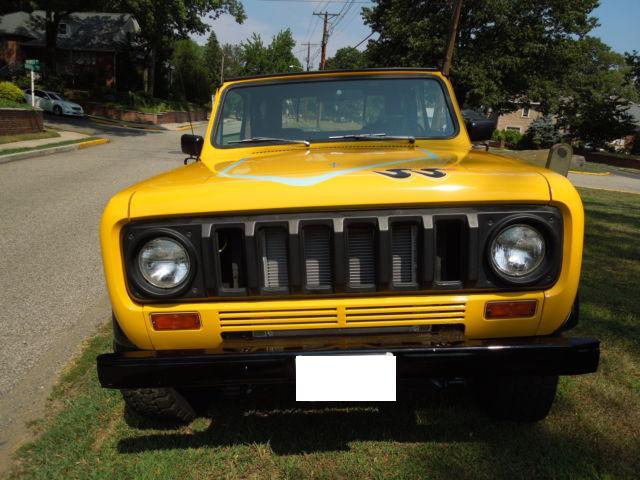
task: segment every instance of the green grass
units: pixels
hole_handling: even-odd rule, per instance
[[[551,416],[543,423],[527,425],[493,421],[480,411],[463,388],[427,393],[418,391],[402,392],[402,401],[389,405],[299,407],[291,399],[294,393],[288,390],[266,391],[256,390],[252,395],[224,403],[213,403],[207,414],[188,426],[174,430],[147,423],[125,412],[118,392],[98,388],[93,358],[110,348],[110,334],[105,330],[90,342],[80,358],[63,377],[50,398],[49,415],[34,427],[40,436],[20,450],[12,479],[219,479],[277,478],[358,479],[394,478],[398,479],[637,478],[640,467],[640,311],[638,299],[640,280],[640,196],[581,189],[587,212],[587,234],[582,286],[582,318],[574,334],[595,335],[602,339],[602,359],[598,374],[563,378]]]
[[[28,147],[14,148],[4,149],[0,150],[0,156],[30,151],[39,150],[55,147],[57,147],[79,143],[98,139],[98,137],[88,137],[84,138],[58,142],[50,143],[45,144],[34,147]]]
[[[0,144],[4,144],[22,141],[31,140],[51,138],[55,138],[60,136],[60,134],[53,130],[45,130],[41,132],[10,135],[0,135]]]

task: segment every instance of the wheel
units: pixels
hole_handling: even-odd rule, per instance
[[[180,423],[190,423],[195,417],[195,411],[186,399],[176,390],[172,388],[148,388],[146,389],[122,389],[121,392],[126,405],[137,414],[150,419]]]
[[[483,407],[494,417],[500,419],[527,422],[533,422],[543,420],[548,414],[555,398],[559,376],[504,376],[485,380],[479,386],[479,399]]]
[[[53,108],[53,113],[56,115],[61,116],[63,113],[62,109],[59,105],[55,105]]]

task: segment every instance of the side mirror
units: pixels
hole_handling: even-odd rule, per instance
[[[468,120],[465,122],[469,137],[472,142],[486,141],[491,139],[494,131],[496,127],[496,123],[494,120],[484,119],[476,119],[472,120]]]
[[[181,146],[182,152],[190,156],[190,157],[199,158],[204,144],[204,139],[202,136],[189,134],[183,134],[181,137]]]

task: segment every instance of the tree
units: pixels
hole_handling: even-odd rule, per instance
[[[211,32],[207,41],[203,48],[203,62],[210,79],[211,84],[217,87],[220,83],[220,77],[222,65],[222,50],[217,39],[215,32]]]
[[[630,80],[634,85],[640,97],[640,52],[634,50],[632,53],[625,53],[625,58],[626,62],[630,69]]]
[[[254,75],[274,73],[302,71],[302,65],[292,52],[296,43],[289,28],[280,32],[272,38],[271,44],[265,46],[261,37],[259,34],[254,33],[250,39],[245,42],[241,43],[242,75]]]
[[[176,39],[185,39],[191,34],[204,34],[210,30],[210,26],[205,22],[206,18],[215,19],[225,12],[231,15],[241,24],[246,17],[242,3],[238,0],[110,0],[106,2],[116,11],[132,13],[139,23],[141,30],[138,40],[143,51],[148,68],[146,87],[147,93],[153,95],[155,87],[157,66],[162,66],[172,53],[171,47]]]
[[[550,116],[542,116],[533,121],[518,144],[520,148],[529,149],[549,148],[561,141],[561,136],[557,127]]]
[[[224,79],[241,76],[243,69],[243,50],[240,45],[224,44],[222,48],[222,53],[224,65]]]
[[[541,108],[546,114],[553,109],[564,87],[569,84],[575,68],[571,46],[596,26],[597,22],[591,15],[599,0],[521,0],[517,2],[500,0],[466,0],[463,4],[451,76],[459,101],[471,107],[490,107],[497,112],[512,111],[514,99],[525,99],[541,102]],[[403,0],[386,0],[364,10],[365,21],[380,37],[368,42],[368,56],[376,66],[439,66],[444,56],[453,6],[453,2],[442,2]]]
[[[605,143],[632,134],[635,128],[627,111],[631,100],[637,99],[637,93],[630,81],[629,68],[623,56],[613,51],[598,39],[593,37],[586,37],[575,44],[573,54],[580,68],[574,70],[571,82],[561,100],[557,110],[558,126],[574,139],[578,139],[595,147],[602,147]]]
[[[173,67],[172,91],[175,97],[181,99],[201,103],[205,103],[213,92],[211,86],[209,73],[204,64],[203,53],[202,49],[192,39],[181,39],[174,42],[174,49],[171,58],[171,63]]]
[[[361,69],[367,67],[367,58],[365,53],[353,47],[345,47],[338,50],[335,55],[327,60],[326,68],[330,70],[342,69],[346,70],[353,69]]]

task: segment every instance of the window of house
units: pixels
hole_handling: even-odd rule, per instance
[[[530,108],[528,107],[524,107],[522,113],[522,117],[524,118],[528,118],[530,113]]]
[[[520,133],[521,132],[521,128],[516,126],[507,126],[506,129],[508,131],[515,131]]]
[[[68,24],[66,23],[59,23],[58,28],[58,35],[61,36],[67,36],[68,34]]]

